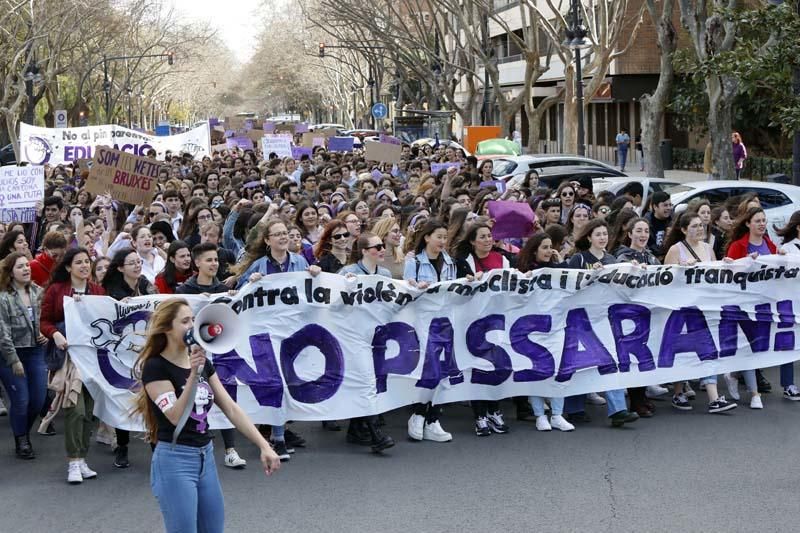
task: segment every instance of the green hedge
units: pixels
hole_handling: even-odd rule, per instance
[[[767,175],[774,174],[784,174],[791,177],[792,173],[792,159],[780,159],[765,157],[754,156],[747,159],[742,178],[762,181]],[[681,148],[673,148],[673,168],[678,169],[687,170],[699,172],[703,172],[704,151],[700,150]]]

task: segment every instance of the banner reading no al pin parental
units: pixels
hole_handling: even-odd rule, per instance
[[[148,204],[154,196],[159,172],[164,165],[156,160],[144,157],[140,157],[104,146],[97,146],[86,187],[91,194],[101,194],[110,193],[114,199],[134,205],[141,205]]]
[[[20,123],[20,160],[35,165],[54,165],[72,162],[81,159],[93,159],[95,147],[103,145],[131,154],[143,156],[152,148],[156,150],[158,157],[163,159],[164,153],[169,150],[174,153],[190,153],[195,159],[211,154],[211,141],[208,125],[204,124],[182,134],[160,137],[150,135],[116,125],[108,125],[67,128],[44,128]]]

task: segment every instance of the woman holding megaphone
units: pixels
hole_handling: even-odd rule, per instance
[[[239,406],[229,396],[202,348],[195,345],[189,351],[183,338],[194,327],[194,316],[186,300],[175,298],[162,302],[151,317],[146,341],[141,351],[135,367],[143,386],[137,397],[134,413],[142,414],[149,440],[156,443],[151,465],[151,484],[153,492],[160,505],[167,532],[203,531],[220,533],[224,528],[224,504],[214,458],[207,417],[212,405],[216,404],[235,427],[260,449],[260,458],[266,474],[270,475],[280,467],[280,459]],[[193,405],[188,419],[172,445],[173,435],[190,401]],[[196,381],[197,387],[193,398],[187,393]]]

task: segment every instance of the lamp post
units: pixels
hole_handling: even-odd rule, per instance
[[[34,60],[31,60],[27,67],[23,78],[25,82],[26,89],[27,103],[25,117],[25,122],[32,125],[35,119],[35,108],[33,91],[34,85],[42,80],[42,77],[39,72],[39,68],[35,64]]]
[[[575,86],[577,113],[577,154],[581,156],[585,155],[584,108],[584,102],[581,57],[581,49],[586,47],[587,43],[585,39],[587,31],[582,25],[580,14],[580,0],[571,0],[571,26],[565,30],[566,37],[564,44],[575,51]]]

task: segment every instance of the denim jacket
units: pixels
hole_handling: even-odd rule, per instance
[[[258,272],[266,276],[268,273],[267,268],[268,260],[266,256],[264,256],[253,262],[247,270],[241,276],[237,285],[237,290],[247,283],[251,274]],[[289,263],[286,272],[300,272],[304,271],[309,267],[308,263],[303,256],[290,252],[288,252],[289,256]]]
[[[30,296],[33,313],[33,322],[31,320],[26,307],[16,290],[0,292],[0,354],[2,358],[0,362],[10,366],[19,360],[16,352],[16,348],[34,347],[38,345],[37,340],[40,334],[40,314],[43,291],[38,285],[30,283]]]
[[[367,268],[359,261],[358,263],[348,265],[339,270],[338,274],[342,275],[353,274],[357,276],[366,275],[371,275]],[[378,266],[374,275],[377,275],[391,278],[391,272],[384,267]]]
[[[423,250],[418,254],[414,255],[409,253],[406,257],[403,279],[408,280],[422,281],[432,283],[452,280],[457,278],[456,269],[456,265],[450,256],[445,252],[441,253],[443,260],[441,275],[437,277],[437,273],[425,250]]]

